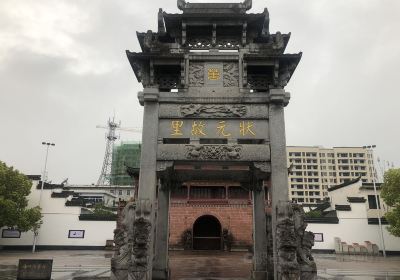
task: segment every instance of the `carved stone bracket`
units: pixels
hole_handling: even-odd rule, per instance
[[[269,173],[271,171],[270,164],[267,162],[254,162],[253,164],[255,168],[259,170],[260,172]]]
[[[209,159],[218,160],[222,160],[241,159],[242,147],[241,145],[186,145],[186,159],[190,159],[211,160]]]
[[[150,244],[151,227],[152,227],[150,219],[151,211],[152,206],[150,200],[146,199],[137,201],[135,212],[135,219],[133,223],[133,236],[132,257],[132,261],[129,267],[128,274],[128,279],[131,280],[146,279],[146,275],[151,268],[149,266],[149,257],[148,252]]]
[[[290,93],[286,92],[282,89],[270,89],[270,101],[271,103],[280,105],[285,106],[289,103],[290,97]]]
[[[246,106],[242,105],[210,105],[192,104],[187,105],[180,106],[180,112],[183,117],[210,117],[214,118],[233,117],[242,117],[246,115],[247,111]]]

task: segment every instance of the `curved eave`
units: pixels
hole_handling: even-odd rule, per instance
[[[138,72],[139,70],[140,64],[144,63],[148,63],[150,59],[154,58],[161,59],[181,59],[184,57],[183,54],[175,54],[167,53],[169,54],[157,53],[143,53],[131,52],[128,50],[126,50],[126,55],[138,81],[141,82],[141,80],[140,76]]]
[[[167,33],[173,33],[177,31],[181,31],[182,21],[190,24],[190,20],[204,22],[205,25],[212,25],[213,22],[217,22],[231,21],[233,20],[237,22],[247,22],[247,29],[256,29],[258,33],[261,33],[266,17],[265,13],[254,14],[250,14],[212,13],[188,14],[169,14],[164,11],[163,15]]]

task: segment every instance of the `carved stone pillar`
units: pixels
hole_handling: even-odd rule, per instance
[[[288,182],[287,165],[286,144],[284,118],[284,106],[288,104],[290,95],[282,89],[270,89],[270,108],[269,112],[271,159],[271,179],[272,189],[271,193],[272,199],[272,228],[275,229],[277,225],[276,215],[277,207],[279,201],[288,201]],[[273,232],[274,271],[275,279],[277,279],[277,256],[276,233],[274,229]]]
[[[169,279],[168,252],[169,230],[169,207],[170,189],[166,186],[161,184],[160,182],[158,190],[158,202],[157,217],[155,249],[155,258],[153,266],[153,279]]]
[[[258,279],[263,280],[267,279],[267,244],[266,225],[265,202],[265,192],[264,187],[260,181],[257,186],[253,186],[253,192],[252,190],[253,198],[253,236],[254,242],[253,244],[254,248],[252,278],[258,280]]]
[[[158,98],[159,94],[158,89],[150,88],[145,88],[143,92],[139,93],[139,101],[144,107],[142,139],[141,151],[138,199],[137,198],[138,204],[146,205],[146,211],[150,211],[146,216],[149,228],[146,250],[147,260],[145,264],[146,273],[142,274],[138,273],[134,279],[152,279],[152,273],[154,250],[155,216],[156,189],[157,187],[156,161],[158,130],[158,115],[159,109]],[[143,234],[148,231],[142,231],[142,236],[139,238],[144,238]],[[140,217],[141,216],[136,216],[135,223]]]

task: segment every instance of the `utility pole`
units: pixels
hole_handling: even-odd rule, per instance
[[[46,180],[46,176],[47,164],[48,155],[49,147],[51,146],[55,146],[55,144],[54,143],[46,142],[41,142],[43,143],[41,144],[46,146],[46,152],[45,161],[41,185],[40,193],[38,206],[41,207],[42,194],[45,180]],[[32,253],[35,253],[37,238],[38,236],[38,232],[34,232],[34,237],[32,249]]]

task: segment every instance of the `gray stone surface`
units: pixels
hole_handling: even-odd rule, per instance
[[[268,145],[249,145],[245,144],[241,145],[234,144],[230,145],[195,145],[173,144],[160,144],[158,149],[157,158],[159,160],[171,160],[188,161],[199,160],[218,161],[222,160],[239,161],[270,161],[270,151]],[[206,147],[215,148],[214,152],[209,151]],[[197,146],[198,150],[195,150]]]
[[[17,280],[50,280],[51,276],[53,261],[52,259],[20,259],[18,265]]]
[[[149,235],[133,241],[133,252],[129,273],[134,265],[142,269],[147,268],[147,274],[129,275],[133,279],[150,279],[152,271],[167,271],[168,259],[166,248],[168,235],[168,227],[165,221],[168,217],[168,201],[163,189],[156,198],[156,183],[160,177],[164,182],[168,178],[192,180],[217,179],[234,179],[253,191],[254,203],[254,251],[253,277],[264,280],[267,276],[267,241],[264,191],[260,181],[270,179],[272,183],[272,220],[270,234],[275,235],[277,203],[288,200],[285,132],[283,107],[288,104],[290,95],[282,90],[290,80],[302,54],[283,54],[289,39],[289,34],[271,34],[269,30],[269,13],[267,9],[257,14],[245,13],[252,5],[252,0],[246,0],[242,3],[192,3],[178,0],[177,5],[183,14],[168,14],[160,10],[158,14],[158,32],[147,31],[137,34],[142,53],[127,52],[128,59],[137,78],[144,85],[144,90],[138,94],[140,104],[144,105],[144,116],[142,150],[138,205],[149,205],[148,214],[140,217],[150,228]],[[173,168],[175,165],[196,164],[198,168],[186,168],[185,177]],[[233,174],[228,165],[240,166],[240,170]],[[275,264],[277,259],[275,238],[272,238],[274,255]],[[202,170],[201,165],[213,164],[213,170]],[[156,249],[155,262],[153,266],[153,244]],[[141,246],[148,248],[144,254]],[[134,222],[138,222],[139,217],[135,216]],[[157,212],[158,222],[154,221]],[[268,271],[271,276],[275,271]],[[222,166],[226,169],[217,169]]]
[[[155,258],[153,266],[153,279],[168,279],[169,275],[168,256],[169,222],[169,204],[170,190],[164,186],[163,187],[160,182],[158,193],[158,204],[156,234],[155,254]]]
[[[255,104],[251,105],[245,104],[198,104],[160,104],[159,115],[160,118],[171,119],[179,119],[183,117],[197,119],[195,118],[212,119],[219,119],[217,118],[226,119],[244,118],[249,119],[268,119],[269,115],[267,110],[269,109],[267,104]]]

